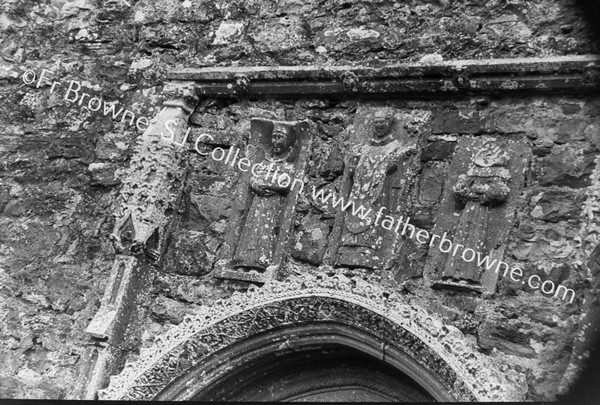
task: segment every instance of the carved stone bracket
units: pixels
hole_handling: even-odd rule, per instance
[[[468,74],[465,69],[461,67],[457,67],[456,70],[455,76],[453,82],[457,89],[462,90],[466,90],[470,88],[471,88],[470,78],[469,78]]]
[[[309,276],[301,278],[289,278],[282,282],[272,280],[262,288],[253,286],[244,294],[236,293],[227,300],[220,300],[209,307],[200,307],[196,315],[186,317],[183,322],[157,338],[153,347],[141,350],[138,361],[128,362],[120,375],[112,377],[108,388],[100,392],[100,399],[111,400],[190,399],[211,381],[208,375],[196,380],[192,386],[178,384],[177,393],[168,390],[170,386],[199,366],[209,354],[223,351],[235,343],[267,331],[306,324],[333,323],[367,330],[412,357],[423,371],[435,377],[456,401],[516,401],[525,399],[526,387],[524,377],[509,368],[499,369],[496,362],[479,353],[472,342],[464,337],[459,330],[421,308],[408,303],[399,295],[368,283],[359,277],[347,278],[341,275],[330,276]]]
[[[347,71],[341,74],[341,80],[345,90],[349,93],[355,93],[359,91],[360,81],[359,77],[355,73],[350,71]]]
[[[192,113],[198,101],[198,97],[195,93],[193,84],[189,82],[172,81],[166,83],[163,93],[169,97],[163,104],[166,107],[179,107],[188,115]]]
[[[249,88],[250,83],[250,79],[247,75],[243,74],[238,74],[234,76],[235,80],[235,88],[238,93],[243,94],[247,92]]]

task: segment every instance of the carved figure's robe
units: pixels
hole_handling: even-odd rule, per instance
[[[253,177],[251,181],[251,190],[253,197],[239,240],[239,244],[235,252],[232,263],[235,267],[242,266],[264,271],[269,265],[273,264],[273,258],[281,221],[281,214],[286,203],[287,190],[270,181],[275,170],[280,169],[276,178],[286,172],[293,181],[294,169],[294,163],[282,162],[277,162],[267,159],[261,163],[266,167],[273,163],[274,167],[267,179],[263,176]],[[271,190],[275,192],[271,195],[260,195],[252,188],[261,185]]]
[[[506,182],[511,177],[505,168],[493,168],[475,168],[470,170],[467,176],[462,175],[453,189],[455,197],[460,202],[466,203],[460,218],[454,238],[454,247],[458,244],[463,246],[455,255],[449,254],[444,266],[443,277],[458,280],[464,280],[476,283],[480,282],[484,268],[478,264],[480,258],[475,254],[479,252],[482,260],[487,254],[488,239],[493,229],[489,229],[489,207],[503,203],[508,197],[509,189]],[[464,261],[461,256],[465,249],[473,249],[475,253],[469,252],[465,253]],[[471,260],[474,253],[475,259]]]
[[[488,233],[488,207],[481,204],[475,201],[469,201],[462,213],[458,223],[457,232],[454,238],[454,246],[460,243],[463,247],[454,257],[451,253],[444,267],[443,277],[470,281],[478,283],[481,278],[482,269],[478,265],[478,259],[477,257],[471,262],[464,261],[461,257],[463,250],[469,248],[475,251],[479,251],[482,257],[486,254],[485,250],[486,240]],[[470,255],[465,258],[471,259]]]
[[[372,225],[379,207],[386,206],[390,211],[396,207],[387,206],[393,202],[390,197],[391,189],[390,178],[388,171],[396,165],[402,150],[400,142],[395,140],[387,144],[379,146],[369,145],[363,146],[353,177],[353,183],[348,202],[353,201],[357,209],[362,204],[365,213],[371,210],[369,215],[365,219],[351,214],[351,208],[346,212],[344,229],[342,235],[339,253],[342,264],[354,265],[351,257],[345,257],[345,250],[349,248],[358,253],[365,254],[374,253],[380,248],[385,230]]]

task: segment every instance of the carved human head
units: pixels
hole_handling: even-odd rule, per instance
[[[390,133],[392,126],[394,117],[391,109],[386,108],[377,110],[374,115],[373,126],[373,138],[377,139],[381,139],[385,137]]]
[[[290,150],[294,140],[292,130],[290,127],[281,125],[275,125],[272,134],[271,140],[273,151],[273,155],[278,156],[282,155],[286,153]]]

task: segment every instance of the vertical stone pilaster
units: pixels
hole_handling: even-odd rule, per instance
[[[107,386],[110,375],[118,372],[132,337],[138,332],[129,327],[139,315],[138,306],[154,276],[152,265],[160,262],[167,249],[167,238],[176,222],[180,210],[186,175],[186,155],[183,146],[186,142],[188,120],[198,100],[192,87],[184,82],[167,84],[164,91],[169,97],[160,113],[152,120],[149,127],[139,138],[114,211],[115,224],[110,237],[117,253],[99,310],[88,326],[86,332],[95,344],[87,354],[85,374],[81,377],[82,390],[72,397],[82,399],[95,399],[97,391]]]

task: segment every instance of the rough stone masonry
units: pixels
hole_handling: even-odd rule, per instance
[[[336,388],[349,381],[364,389],[360,398],[429,399],[519,399],[547,401],[562,397],[581,373],[597,330],[599,198],[600,100],[590,89],[597,77],[591,60],[581,64],[582,55],[599,54],[592,9],[573,0],[493,1],[213,1],[80,1],[9,1],[0,5],[0,309],[0,398],[50,399],[143,396],[170,399],[183,395],[217,399],[251,398],[276,386],[283,400],[296,392],[315,393],[324,377]],[[387,238],[306,194],[272,189],[196,153],[192,141],[179,151],[162,144],[157,129],[170,119],[177,121],[176,142],[210,133],[207,149],[257,151],[244,157],[254,162],[268,161],[300,176],[307,186],[348,195],[365,186],[366,201],[376,208],[385,205],[427,231],[449,230],[495,257],[575,290],[578,299],[570,303],[467,267],[410,240]],[[51,81],[81,83],[80,91],[109,103],[117,101],[138,117],[149,117],[147,130],[67,101],[50,83],[27,87],[22,80],[25,71],[52,70]],[[192,392],[177,391],[175,370],[192,370],[191,359],[226,376]],[[392,366],[396,372],[348,347],[349,341],[359,337],[391,358],[402,351],[412,360]],[[130,370],[158,379],[150,364],[160,364],[168,375],[161,392],[143,391]],[[374,133],[374,115],[389,108],[394,118],[380,140]],[[476,155],[482,141],[509,151],[509,159]],[[289,369],[298,369],[310,384],[275,379]],[[394,142],[415,144],[415,155],[396,156]],[[478,60],[481,66],[465,72],[451,61]],[[265,344],[265,358],[257,357],[249,342]],[[244,364],[230,361],[237,347],[249,360]],[[277,122],[283,132],[275,152],[272,133]],[[330,330],[335,348],[317,339]],[[173,364],[154,362],[163,349]],[[306,351],[306,358],[294,357],[285,347]],[[247,380],[259,370],[265,377],[258,383]],[[257,336],[272,333],[273,348]],[[348,328],[348,339],[340,337],[339,324]],[[314,355],[323,347],[330,351],[326,358]],[[494,74],[482,74],[493,59]],[[334,389],[327,398],[345,399]],[[542,63],[560,57],[571,62]],[[206,354],[221,354],[211,364]],[[413,375],[411,384],[397,376]]]

